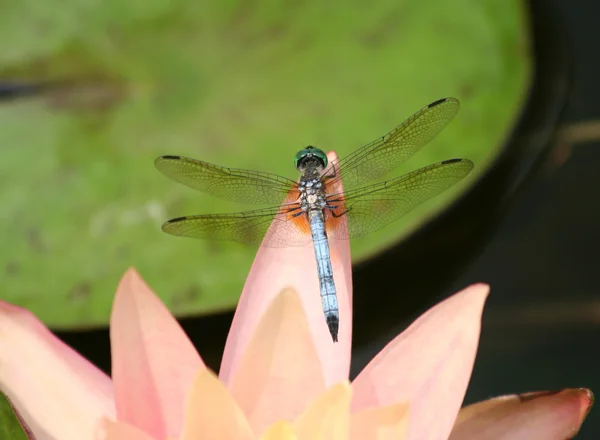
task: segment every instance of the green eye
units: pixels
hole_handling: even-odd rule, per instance
[[[299,151],[296,155],[294,159],[294,164],[297,169],[301,165],[304,160],[308,158],[313,157],[317,159],[321,162],[321,165],[324,169],[327,165],[328,161],[326,153],[319,149],[314,147],[308,147]]]
[[[328,161],[326,153],[319,149],[315,148],[312,149],[312,154],[318,158],[322,163],[323,168],[327,167]]]

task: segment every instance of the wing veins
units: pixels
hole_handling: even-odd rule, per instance
[[[428,200],[440,194],[464,178],[473,168],[473,163],[465,159],[446,161],[425,167],[392,180],[371,185],[347,192],[332,195],[327,199],[337,197],[343,201],[337,208],[343,209],[348,218],[348,230],[335,228],[329,231],[331,236],[338,239],[346,239],[365,235],[380,229],[401,217]]]
[[[452,119],[457,113],[460,104],[455,98],[447,98],[432,103],[421,109],[385,135],[355,151],[349,155],[332,163],[325,174],[337,168],[339,171],[333,181],[341,179],[345,187],[350,189],[366,182],[383,176],[401,164],[405,162],[422,147],[435,138]],[[419,124],[422,119],[423,123]]]
[[[252,170],[225,167],[181,156],[160,156],[155,161],[156,168],[172,180],[211,195],[236,202],[261,204],[266,203],[280,203],[295,186],[296,182],[279,175]]]
[[[290,222],[287,216],[290,212],[297,211],[299,204],[286,204],[281,206],[240,212],[221,214],[206,214],[181,217],[170,220],[163,224],[162,230],[170,235],[204,239],[208,238],[223,241],[233,241],[248,244],[260,244],[262,240],[268,241],[266,235],[274,237],[271,247],[284,247],[286,244],[283,238],[277,236],[279,228],[286,228]],[[292,237],[298,242],[302,241],[299,236]],[[294,241],[290,240],[290,245],[294,245]]]

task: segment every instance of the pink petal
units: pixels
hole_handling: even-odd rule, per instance
[[[0,387],[38,440],[47,439],[68,439],[93,438],[103,417],[114,418],[113,390],[110,378],[53,335],[49,330],[28,311],[0,301]]]
[[[451,430],[463,399],[473,366],[479,338],[482,309],[489,290],[488,286],[480,284],[470,287],[438,304],[419,318],[405,331],[384,348],[359,375],[353,383],[354,395],[352,409],[356,411],[366,408],[403,402],[410,402],[411,413],[407,439],[416,440],[446,440]]]
[[[276,248],[260,247],[243,290],[234,318],[225,349],[220,374],[221,381],[228,384],[239,366],[239,362],[260,319],[276,296],[285,288],[292,288],[299,294],[310,325],[311,332],[324,370],[325,380],[328,387],[348,378],[350,362],[352,312],[351,308],[352,298],[351,263],[349,240],[333,240],[329,241],[331,253],[331,260],[340,310],[340,321],[339,342],[334,344],[329,333],[322,310],[314,251],[312,243],[302,247]],[[337,157],[333,151],[328,154],[330,162]]]
[[[407,427],[409,419],[409,406],[406,404],[396,404],[388,406],[384,406],[370,409],[366,409],[352,414],[351,419],[351,440],[362,440],[366,439],[373,440],[403,440],[406,436]]]
[[[331,388],[315,400],[298,418],[294,423],[294,428],[299,440],[349,440],[350,424],[349,409],[352,389],[347,381],[346,381]]]
[[[206,368],[202,368],[198,373],[191,390],[187,405],[184,430],[181,440],[251,440],[255,437],[242,411],[229,392],[214,374]]]
[[[562,440],[574,437],[579,430],[592,405],[593,395],[588,389],[566,389],[559,392],[544,392],[505,396],[492,399],[465,407],[461,410],[449,440],[529,440],[533,439],[556,440]]]
[[[325,390],[321,367],[299,296],[293,290],[286,290],[276,297],[259,323],[235,374],[230,383],[230,391],[246,415],[254,432],[258,433],[277,420],[294,420],[308,404]]]
[[[107,420],[104,424],[105,437],[99,437],[108,440],[158,440],[157,438],[149,436],[144,432],[133,426],[120,422],[115,422]]]
[[[110,330],[112,358],[112,375],[114,383],[117,414],[119,420],[135,426],[150,435],[162,439],[168,436],[178,437],[181,432],[184,414],[185,398],[194,380],[195,374],[204,365],[194,347],[178,323],[160,300],[148,287],[134,269],[130,269],[124,275],[119,285],[113,306]]]

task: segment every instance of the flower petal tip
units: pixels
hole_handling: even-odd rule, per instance
[[[125,303],[131,306],[135,304],[141,304],[150,301],[155,302],[160,301],[160,299],[134,267],[129,267],[124,273],[119,281],[113,302],[113,314],[117,307],[121,307]],[[166,306],[161,302],[160,307],[166,309]]]
[[[510,438],[515,440],[536,438],[573,438],[579,431],[593,403],[594,397],[591,390],[573,388],[569,389],[538,391],[502,396],[467,406],[461,410],[450,440],[465,439],[496,438]]]
[[[296,301],[300,304],[300,300],[298,292],[293,288],[291,287],[284,287],[286,288],[282,289],[278,296],[278,298],[279,296],[281,301]]]
[[[227,389],[210,369],[203,367],[197,371],[191,390],[187,398],[184,427],[181,440],[192,439],[229,439],[248,440],[255,437],[243,413]]]
[[[138,271],[137,270],[134,266],[131,266],[125,271],[124,276],[136,276],[141,278]]]
[[[581,411],[580,426],[585,421],[591,410],[595,402],[595,397],[593,393],[590,389],[582,388],[575,390],[580,393],[581,397]]]
[[[464,289],[463,288],[463,293],[470,295],[477,296],[481,296],[484,301],[489,296],[490,290],[490,285],[483,283],[477,283],[470,285]]]
[[[490,292],[490,286],[483,283],[477,283],[468,286],[462,290],[447,299],[448,303],[465,311],[470,309],[474,312],[480,313],[482,312]]]
[[[117,294],[121,291],[121,287],[128,286],[133,286],[138,283],[142,283],[145,284],[145,282],[137,270],[133,267],[129,267],[124,273],[119,281],[118,287]]]
[[[592,408],[595,398],[593,393],[590,389],[582,388],[569,388],[551,392],[532,393],[530,394],[538,395],[533,397],[539,397],[555,395],[557,399],[563,400],[565,406],[570,402],[575,406],[574,411],[578,416],[573,417],[577,420],[572,428],[572,432],[570,438],[574,438],[580,430],[583,423],[586,419]]]
[[[579,407],[579,426],[583,423],[591,410],[595,400],[595,396],[591,390],[584,388],[568,388],[566,389],[551,391],[543,391],[524,393],[518,395],[521,402],[528,402],[540,398],[562,395],[566,397],[576,399]]]
[[[279,421],[267,428],[260,438],[263,440],[296,440],[297,437],[291,424],[285,421]]]
[[[117,412],[119,420],[161,438],[179,431],[183,417],[185,398],[192,384],[197,371],[204,365],[197,351],[176,319],[135,269],[131,268],[125,272],[119,283],[113,304],[110,320],[110,328],[112,372]]]

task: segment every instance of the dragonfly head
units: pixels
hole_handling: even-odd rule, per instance
[[[321,150],[313,146],[309,146],[304,149],[300,150],[296,155],[294,159],[294,165],[298,171],[303,172],[310,167],[323,169],[327,167],[328,161],[326,153]]]

